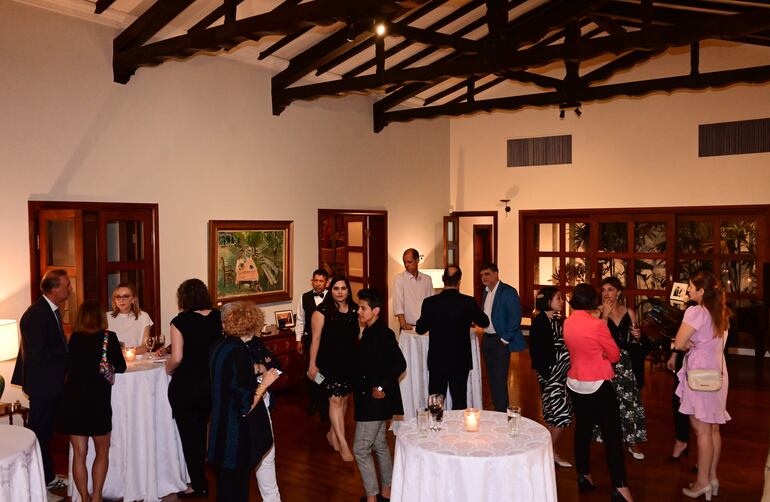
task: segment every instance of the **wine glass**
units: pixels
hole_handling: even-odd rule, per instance
[[[155,345],[155,338],[151,335],[149,335],[146,340],[145,345],[149,354],[151,354]]]
[[[165,337],[162,332],[157,335],[157,344],[158,348],[160,348],[164,347],[165,341]]]
[[[634,321],[630,326],[628,334],[628,343],[631,344],[639,344],[641,339],[637,339],[633,334],[634,331],[637,331],[641,329],[641,326],[638,322]]]
[[[508,427],[508,431],[509,435],[515,437],[518,433],[521,416],[521,408],[517,406],[507,406]]]
[[[442,422],[444,407],[444,396],[441,394],[431,394],[428,398],[428,409],[434,419],[434,426],[430,429],[436,431],[442,430],[438,425]]]

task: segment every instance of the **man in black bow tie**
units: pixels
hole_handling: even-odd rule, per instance
[[[309,349],[311,338],[311,325],[310,320],[313,313],[326,297],[327,299],[329,275],[326,270],[319,268],[313,272],[311,283],[312,289],[302,295],[299,303],[297,307],[297,312],[295,324],[295,330],[297,346],[297,350],[300,355],[309,354]],[[311,390],[311,396],[308,414],[313,415],[316,410],[321,410],[321,415],[324,415],[323,410],[325,405],[328,406],[328,400],[318,385],[308,379]]]

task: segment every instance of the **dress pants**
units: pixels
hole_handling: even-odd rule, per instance
[[[179,432],[186,464],[191,482],[191,486],[195,491],[208,490],[208,481],[205,474],[205,463],[207,452],[207,429],[209,414],[202,410],[184,408],[174,410],[174,418]]]
[[[377,495],[380,491],[378,481],[377,474],[372,456],[373,451],[377,457],[383,486],[391,486],[392,480],[392,470],[393,464],[386,436],[387,421],[357,421],[354,440],[353,451],[362,479],[365,491],[367,496]]]
[[[467,384],[469,371],[467,371],[451,375],[441,372],[433,370],[429,370],[429,382],[428,386],[429,394],[441,394],[446,397],[448,387],[452,397],[452,409],[459,409],[464,410],[467,406]]]
[[[275,442],[270,449],[262,459],[256,470],[256,477],[258,486],[263,502],[281,502],[280,492],[277,484],[275,464]],[[270,393],[266,393],[264,400],[266,408],[270,406]],[[268,416],[270,423],[272,434],[272,421],[269,411]]]
[[[586,475],[591,474],[590,463],[590,444],[594,425],[599,425],[604,443],[607,462],[614,488],[627,486],[624,462],[620,417],[614,390],[610,381],[606,380],[597,391],[591,394],[582,394],[569,390],[569,394],[573,404],[576,424],[574,442],[576,468],[579,475]]]
[[[48,398],[36,398],[29,396],[29,410],[28,423],[27,427],[34,432],[38,440],[40,446],[44,472],[45,482],[47,484],[54,480],[55,475],[52,458],[50,452],[50,442],[53,436],[55,428],[55,419],[58,409],[60,398],[46,399]]]
[[[482,343],[482,349],[484,356],[491,397],[495,410],[499,412],[506,412],[509,403],[507,382],[508,378],[510,362],[510,353],[507,345],[502,341],[498,335],[485,333]]]
[[[217,473],[217,489],[216,502],[248,502],[249,496],[249,486],[251,469],[240,467],[233,469],[225,469],[218,466]]]

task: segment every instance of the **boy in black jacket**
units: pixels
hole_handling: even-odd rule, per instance
[[[358,293],[359,301],[359,322],[365,326],[356,354],[356,378],[354,384],[355,417],[356,425],[353,452],[361,474],[366,494],[360,502],[380,502],[389,500],[392,474],[392,459],[386,439],[387,422],[394,415],[403,414],[403,409],[398,379],[406,369],[406,362],[396,340],[394,332],[378,319],[383,303],[382,295],[376,289],[363,289]],[[381,495],[372,456],[372,450],[377,456],[383,486]]]

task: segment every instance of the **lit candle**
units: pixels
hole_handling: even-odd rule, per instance
[[[125,360],[128,362],[134,361],[136,356],[134,347],[129,347],[125,349]]]
[[[479,430],[480,414],[480,409],[469,408],[464,411],[464,419],[465,427],[466,431],[471,432],[476,432]]]

